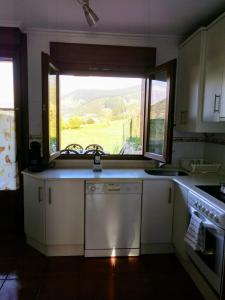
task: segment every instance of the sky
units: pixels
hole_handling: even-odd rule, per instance
[[[60,95],[63,96],[70,93],[75,90],[80,89],[87,89],[91,90],[95,89],[104,90],[110,90],[121,89],[130,87],[135,86],[140,86],[141,84],[142,79],[140,78],[129,78],[109,77],[105,77],[83,76],[73,76],[61,75],[60,78]]]
[[[0,108],[13,108],[14,106],[14,97],[13,78],[13,63],[10,61],[0,61]]]

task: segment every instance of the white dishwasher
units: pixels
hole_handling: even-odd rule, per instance
[[[100,183],[86,182],[86,196],[85,219],[85,257],[91,257],[114,256],[136,256],[140,254],[140,237],[141,215],[142,182],[126,182]]]

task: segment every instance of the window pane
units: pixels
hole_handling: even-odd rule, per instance
[[[150,128],[149,133],[149,142],[148,151],[152,153],[156,153],[157,154],[162,155],[164,150],[165,123],[166,106],[167,88],[167,72],[163,72],[156,74],[157,78],[151,81],[151,97],[150,116],[150,120],[149,124]]]
[[[14,190],[19,188],[18,176],[16,158],[16,130],[15,121],[14,98],[13,70],[13,63],[10,59],[9,61],[0,61],[0,190]]]
[[[61,149],[65,149],[68,144],[80,144],[84,149],[90,144],[97,144],[101,146],[106,154],[127,154],[138,155],[142,154],[142,132],[143,100],[142,93],[144,80],[140,78],[97,77],[91,76],[60,76],[60,115],[61,123],[60,127]],[[86,151],[79,150],[80,154]]]
[[[57,100],[56,89],[57,84],[56,79],[57,81],[57,76],[53,74],[52,74],[48,76],[49,84],[49,151],[51,155],[57,151],[57,119],[56,104]]]
[[[13,62],[11,61],[0,61],[0,108],[14,108],[14,95],[13,76]]]

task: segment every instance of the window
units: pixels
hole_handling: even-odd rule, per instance
[[[142,139],[144,98],[142,91],[144,87],[145,80],[141,78],[110,77],[98,76],[76,76],[60,75],[60,150],[65,149],[70,144],[78,144],[83,147],[77,148],[79,154],[87,152],[90,144],[96,144],[100,145],[104,153],[108,154],[119,155],[119,154],[142,155]]]
[[[15,116],[14,93],[13,66],[13,60],[4,58],[5,59],[0,59],[0,82],[5,84],[1,84],[0,95],[0,158],[0,190],[16,190],[18,187],[17,164],[16,161],[16,131]]]
[[[172,105],[175,74],[174,73],[175,61],[155,68],[151,65],[154,59],[149,65],[149,61],[143,58],[145,52],[149,54],[147,50],[138,53],[137,48],[127,47],[101,46],[97,48],[101,53],[103,59],[86,56],[85,61],[85,51],[90,54],[91,48],[100,46],[79,45],[78,49],[70,44],[53,45],[51,49],[53,57],[59,71],[59,85],[60,95],[55,89],[54,94],[56,109],[50,110],[51,99],[51,90],[49,78],[51,74],[49,66],[44,69],[48,71],[48,77],[44,74],[42,76],[49,79],[42,84],[45,89],[44,95],[48,97],[43,99],[44,115],[45,122],[43,135],[49,134],[44,140],[44,148],[48,143],[48,153],[52,154],[49,150],[50,140],[54,141],[54,148],[52,152],[62,151],[63,157],[80,157],[86,154],[92,154],[97,148],[108,157],[121,157],[125,158],[145,157],[152,158],[162,161],[170,161],[173,111]],[[133,62],[132,49],[134,49],[135,57],[137,61]],[[121,54],[119,58],[111,54]],[[122,66],[118,64],[118,60],[121,62]],[[54,138],[51,137],[51,130]]]

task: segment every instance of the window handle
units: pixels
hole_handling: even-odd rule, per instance
[[[221,95],[219,95],[215,94],[214,103],[214,112],[220,112],[220,105],[221,99]]]
[[[180,124],[184,125],[185,124],[187,123],[187,117],[188,111],[186,110],[182,111],[180,113]]]

